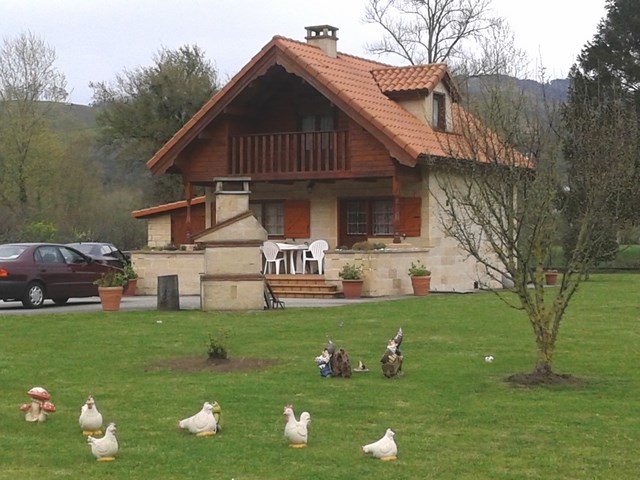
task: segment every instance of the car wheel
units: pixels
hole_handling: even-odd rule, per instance
[[[69,299],[68,297],[60,297],[62,298],[57,298],[53,299],[54,303],[59,306],[66,305]]]
[[[39,308],[43,305],[45,298],[45,293],[43,285],[39,283],[36,282],[29,284],[25,296],[22,300],[23,306],[27,308]]]

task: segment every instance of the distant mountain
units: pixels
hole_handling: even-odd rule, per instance
[[[528,90],[542,97],[543,94],[552,100],[563,101],[567,101],[567,95],[570,82],[568,78],[563,79],[555,79],[543,84],[534,80],[525,79],[523,80],[517,80],[520,85],[526,90]]]
[[[48,118],[50,119],[52,130],[60,132],[69,132],[83,130],[87,130],[91,131],[96,129],[96,118],[97,108],[89,106],[66,103],[59,103],[43,102],[43,107],[48,109]]]
[[[537,81],[528,79],[518,79],[514,77],[500,76],[493,79],[503,84],[514,84],[535,98],[542,100],[546,95],[547,100],[565,102],[567,99],[569,84],[569,79],[555,79],[543,84]],[[474,77],[469,79],[467,83],[467,89],[469,96],[480,92],[480,88],[481,82],[485,82],[492,79],[489,75],[482,77]]]

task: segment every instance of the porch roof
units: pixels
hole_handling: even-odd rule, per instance
[[[445,64],[396,67],[339,52],[335,58],[325,54],[319,47],[280,36],[276,36],[219,91],[147,162],[147,167],[155,174],[164,173],[173,165],[179,153],[217,116],[221,114],[242,89],[249,85],[252,80],[263,74],[273,65],[281,65],[289,72],[301,77],[383,143],[400,163],[414,167],[419,157],[430,156],[447,157],[443,145],[451,144],[451,139],[454,135],[434,131],[427,123],[423,122],[390,98],[393,93],[413,91],[430,91],[443,80],[455,100],[459,97],[453,81]]]
[[[177,201],[136,210],[131,212],[131,215],[136,218],[145,218],[160,214],[177,210],[187,207],[187,201],[184,200]],[[191,199],[190,204],[193,205],[205,203],[205,196],[199,196]]]

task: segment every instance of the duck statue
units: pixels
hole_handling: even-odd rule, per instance
[[[87,441],[91,448],[92,454],[96,457],[97,461],[113,461],[117,452],[119,447],[117,439],[115,435],[116,431],[116,424],[112,422],[107,426],[105,434],[102,438],[96,438],[90,435],[87,437]]]
[[[202,409],[199,412],[192,416],[179,421],[177,426],[182,429],[185,429],[197,436],[209,436],[217,434],[217,422],[214,413],[214,405],[219,408],[216,408],[218,417],[220,416],[220,410],[217,403],[204,402]]]
[[[85,403],[81,408],[81,412],[79,418],[79,424],[84,435],[98,435],[102,434],[102,429],[103,419],[102,415],[98,410],[95,404],[94,396],[89,395]]]
[[[289,404],[284,407],[285,424],[284,435],[289,442],[291,448],[302,448],[307,446],[308,436],[308,425],[311,420],[310,414],[306,411],[301,413],[299,420],[296,420],[292,405]]]
[[[366,454],[372,454],[373,457],[378,458],[384,461],[396,460],[397,456],[397,446],[394,439],[395,433],[389,427],[385,432],[384,436],[375,442],[365,445],[361,447],[362,452]]]
[[[42,387],[33,387],[26,393],[31,398],[31,402],[20,405],[20,410],[25,411],[25,420],[29,422],[43,422],[48,418],[48,414],[56,411],[55,405],[49,401],[50,399],[50,395],[47,390]]]

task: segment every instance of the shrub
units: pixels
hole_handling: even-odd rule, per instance
[[[221,328],[218,332],[216,336],[209,334],[208,350],[207,351],[209,360],[220,359],[228,359],[228,350],[225,344],[227,341],[230,334],[229,330]]]
[[[102,274],[98,279],[93,282],[96,285],[100,287],[111,287],[124,286],[127,282],[127,278],[123,272],[116,269],[110,269]]]
[[[138,275],[133,268],[131,263],[127,263],[124,267],[123,271],[127,279],[133,279],[138,278]]]
[[[346,263],[342,268],[339,273],[339,277],[346,280],[354,280],[361,279],[363,272],[363,266],[354,264]]]
[[[415,262],[412,262],[408,270],[409,276],[427,276],[431,275],[431,271],[419,260]]]
[[[353,244],[352,249],[355,250],[367,251],[375,249],[374,248],[374,244],[368,241],[360,241],[362,242],[357,242]]]

